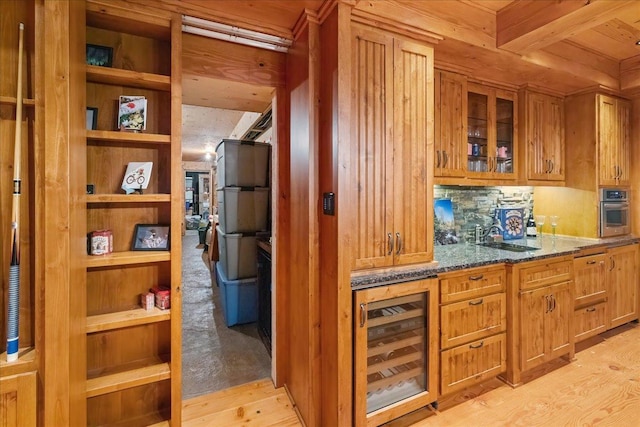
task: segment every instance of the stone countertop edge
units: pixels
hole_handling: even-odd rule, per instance
[[[544,235],[541,240],[537,238],[506,241],[513,244],[535,247],[539,249],[522,252],[516,252],[491,248],[477,245],[464,243],[434,247],[434,260],[438,263],[425,266],[395,271],[387,271],[358,276],[351,279],[351,290],[359,290],[374,287],[401,283],[416,280],[437,277],[438,274],[477,267],[500,264],[513,264],[568,255],[576,254],[585,249],[591,249],[599,247],[608,248],[636,243],[640,242],[640,238],[632,235],[604,238],[585,238],[566,236],[558,236],[554,238],[549,235]]]

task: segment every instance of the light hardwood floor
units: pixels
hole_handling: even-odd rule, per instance
[[[563,359],[557,359],[524,377],[525,383],[514,390],[497,379],[440,400],[438,410],[428,407],[386,424],[385,427],[429,427],[433,426],[468,427],[544,426],[549,427],[584,426],[640,427],[640,326],[636,323],[630,323],[576,345],[576,360],[570,363]],[[184,426],[189,427],[220,426],[300,426],[294,407],[283,389],[274,389],[271,381],[267,379],[185,401],[183,412]]]

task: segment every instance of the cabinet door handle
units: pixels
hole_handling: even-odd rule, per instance
[[[484,341],[482,341],[477,344],[471,344],[470,343],[469,348],[473,349],[477,349],[483,347]]]
[[[392,233],[388,233],[388,251],[387,256],[391,255],[393,252],[394,243],[393,240]]]
[[[550,160],[550,173],[554,173],[553,172],[555,168],[555,165],[553,160]]]
[[[445,168],[446,168],[448,161],[448,156],[446,151],[444,149],[442,152],[443,158],[443,162],[442,167]]]
[[[611,260],[611,264],[610,271],[613,271],[615,268],[615,261],[613,257],[611,257],[610,260]]]
[[[366,323],[367,317],[366,304],[362,303],[360,305],[360,327],[364,327],[365,323]]]
[[[586,263],[587,265],[591,265],[596,264],[596,261],[594,260],[590,260],[592,261],[587,261]]]
[[[441,159],[440,150],[438,150],[436,151],[437,157],[437,162],[436,167],[439,168],[441,163]]]
[[[483,279],[483,275],[481,274],[477,276],[469,276],[469,280],[476,281]]]
[[[595,312],[596,310],[596,308],[594,307],[590,307],[586,309],[586,312]]]
[[[399,232],[396,232],[396,244],[397,248],[396,251],[396,255],[400,255],[402,250],[403,242],[401,236]]]
[[[618,168],[619,172],[618,175],[618,179],[620,179],[622,177],[623,171],[621,167],[619,165]]]
[[[550,312],[550,302],[548,294],[543,297],[546,299],[546,307],[545,314]]]
[[[473,306],[477,305],[481,305],[483,302],[483,298],[480,299],[476,301],[469,301],[469,305]]]
[[[556,305],[557,303],[555,298],[553,294],[551,296],[550,294],[551,306],[550,312],[552,312],[556,309]]]

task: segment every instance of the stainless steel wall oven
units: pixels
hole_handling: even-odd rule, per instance
[[[605,237],[623,235],[630,233],[630,224],[629,191],[625,189],[606,189],[601,189],[600,198],[600,237]]]

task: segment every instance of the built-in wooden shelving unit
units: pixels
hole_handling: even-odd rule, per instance
[[[86,373],[87,425],[164,425],[179,426],[181,421],[181,379],[180,222],[183,205],[173,196],[180,193],[183,180],[180,162],[181,95],[180,60],[181,16],[138,6],[131,12],[129,4],[120,1],[86,0],[86,43],[113,47],[112,66],[85,65],[86,107],[98,108],[94,130],[86,130],[87,184],[93,184],[95,194],[82,194],[87,220],[86,233],[107,228],[112,232],[114,253],[102,256],[85,255],[86,279],[86,326],[87,368]],[[119,96],[144,96],[147,101],[145,129],[139,132],[117,131],[118,102]],[[130,250],[137,224],[171,225],[170,250]],[[153,167],[143,194],[120,194],[123,175],[129,162],[153,162]],[[171,308],[146,310],[139,305],[140,296],[155,287],[171,288]]]
[[[86,65],[87,81],[97,83],[136,88],[141,88],[169,92],[171,91],[171,85],[170,76],[120,69],[89,65]]]
[[[162,363],[108,375],[92,378],[87,381],[87,398],[93,397],[142,385],[167,379],[171,377],[171,371],[169,363]]]
[[[105,267],[112,266],[121,266],[169,261],[172,258],[170,252],[154,251],[123,251],[121,252],[114,252],[110,254],[101,256],[87,256],[87,260],[86,264],[87,268]]]
[[[91,141],[122,143],[136,143],[166,145],[171,144],[171,136],[158,134],[125,132],[102,130],[87,130],[87,139]]]
[[[170,319],[170,310],[162,310],[155,307],[152,310],[148,311],[141,308],[137,308],[125,311],[89,316],[87,319],[87,333],[92,333],[133,326],[168,320]]]
[[[125,194],[94,194],[85,196],[88,204],[107,203],[163,203],[170,202],[171,194],[133,194],[129,195]]]

